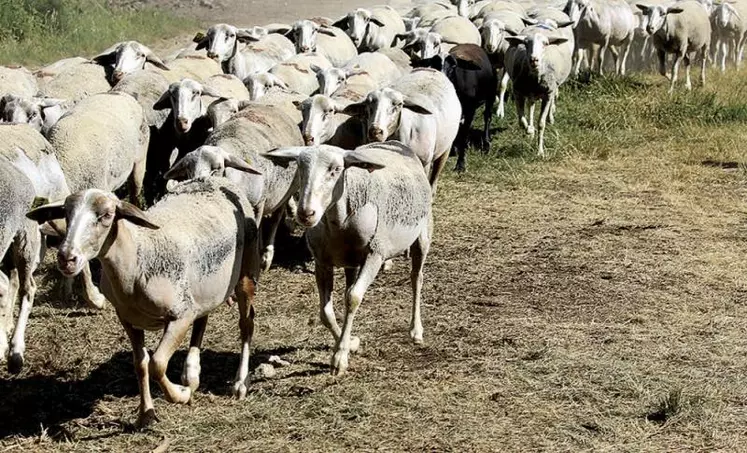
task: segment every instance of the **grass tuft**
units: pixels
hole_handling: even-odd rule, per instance
[[[664,424],[682,411],[684,401],[683,396],[683,392],[681,388],[677,388],[670,391],[666,396],[661,398],[646,415],[646,420],[654,422]]]

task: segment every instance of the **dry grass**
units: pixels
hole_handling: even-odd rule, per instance
[[[239,359],[236,309],[222,309],[211,318],[206,336],[201,389],[188,407],[155,400],[161,421],[148,433],[129,432],[138,401],[128,342],[111,309],[96,314],[58,302],[47,280],[28,328],[28,366],[18,378],[0,374],[0,387],[5,403],[0,410],[0,448],[42,451],[141,451],[167,445],[171,451],[664,451],[743,450],[747,412],[744,372],[747,367],[747,236],[743,217],[747,209],[744,144],[747,134],[745,80],[734,74],[713,77],[708,91],[668,98],[663,80],[650,77],[591,82],[562,92],[557,126],[547,136],[553,155],[544,162],[533,157],[529,141],[515,130],[513,118],[494,123],[498,130],[490,155],[470,154],[467,175],[447,174],[437,199],[435,241],[427,267],[424,314],[426,346],[413,347],[406,338],[410,298],[407,264],[402,260],[370,288],[355,329],[362,338],[362,352],[351,359],[351,373],[337,380],[326,375],[331,339],[317,320],[316,291],[312,275],[294,270],[287,250],[281,265],[264,276],[258,297],[258,322],[254,366],[273,353],[293,362],[274,379],[255,381],[245,402],[232,400],[227,391]],[[184,352],[172,359],[171,375],[178,380]]]

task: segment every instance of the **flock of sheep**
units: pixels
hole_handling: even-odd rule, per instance
[[[688,90],[690,61],[700,57],[702,83],[708,59],[719,63],[723,71],[728,54],[738,67],[747,35],[747,0],[721,3],[649,0],[629,4],[619,0],[570,0],[560,5],[493,0],[423,3],[403,15],[387,6],[355,10],[336,21],[322,17],[246,29],[220,23],[195,36],[195,45],[162,59],[137,41],[118,43],[92,59],[65,59],[32,73],[22,68],[0,67],[0,252],[9,275],[0,271],[0,356],[8,358],[9,371],[18,373],[23,365],[25,329],[36,291],[33,273],[39,267],[46,237],[58,237],[57,267],[69,279],[82,274],[85,300],[100,309],[109,299],[131,341],[140,390],[139,423],[142,427],[156,419],[149,387],[150,377],[157,381],[169,402],[187,403],[199,384],[201,342],[209,313],[225,302],[237,301],[240,313],[241,359],[232,390],[238,398],[247,394],[256,284],[273,259],[275,234],[287,211],[303,226],[314,260],[322,322],[335,338],[331,372],[343,373],[360,340],[352,334],[353,319],[368,287],[393,257],[406,254],[412,262],[412,314],[409,333],[415,344],[424,341],[420,310],[424,263],[432,237],[432,203],[440,174],[453,147],[458,153],[457,170],[464,170],[470,127],[479,106],[485,106],[482,145],[490,144],[489,124],[494,110],[503,117],[509,80],[521,127],[534,136],[534,103],[541,102],[538,124],[538,152],[543,155],[545,122],[553,122],[559,86],[586,64],[602,74],[607,50],[614,57],[616,73],[625,74],[629,54],[639,68],[646,67],[656,54],[662,75],[667,54],[674,54],[670,79],[673,90],[680,62],[684,60]],[[192,334],[180,386],[166,377],[167,363],[191,327]],[[342,328],[337,324],[332,303],[334,267],[345,268],[345,313]],[[151,357],[144,346],[144,330],[163,330],[163,337]],[[103,265],[100,287],[93,283],[88,262],[96,257]],[[111,193],[128,183],[132,204]],[[22,303],[10,343],[12,313],[17,298]]]

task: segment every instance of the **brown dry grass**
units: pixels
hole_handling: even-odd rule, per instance
[[[28,328],[28,366],[18,378],[0,374],[4,403],[0,409],[0,448],[43,451],[145,451],[167,443],[171,451],[662,451],[745,450],[747,413],[747,281],[746,177],[743,143],[747,137],[747,99],[744,78],[733,74],[713,77],[708,91],[667,98],[663,81],[650,77],[593,82],[562,92],[557,127],[547,140],[555,154],[544,162],[533,158],[528,140],[515,131],[514,118],[494,123],[498,129],[490,156],[471,153],[467,175],[447,174],[437,199],[435,240],[427,267],[424,315],[426,346],[412,347],[407,336],[410,296],[407,263],[398,259],[395,270],[381,276],[368,293],[355,326],[362,339],[362,352],[351,358],[351,372],[338,380],[326,375],[331,339],[317,320],[317,294],[312,275],[278,266],[264,276],[258,297],[258,323],[253,366],[274,353],[293,363],[275,378],[255,382],[246,401],[234,401],[227,392],[238,361],[237,310],[222,308],[209,321],[202,364],[202,386],[190,406],[174,406],[157,397],[156,407],[161,420],[151,432],[130,433],[138,398],[128,342],[111,308],[98,315],[57,301],[46,280]],[[169,373],[178,380],[184,352],[173,358]]]

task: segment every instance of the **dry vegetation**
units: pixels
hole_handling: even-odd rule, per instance
[[[747,82],[736,74],[712,76],[708,90],[667,97],[664,80],[651,76],[586,82],[565,88],[560,97],[558,123],[547,138],[554,155],[542,162],[533,157],[530,141],[515,129],[515,118],[495,122],[497,132],[490,155],[470,154],[465,176],[448,173],[437,198],[435,241],[427,268],[424,315],[426,346],[416,348],[408,342],[409,272],[403,259],[371,287],[357,320],[356,331],[362,338],[362,353],[352,357],[350,374],[336,380],[327,374],[331,339],[317,320],[317,299],[313,276],[302,271],[292,246],[280,252],[280,265],[264,276],[259,293],[254,366],[274,353],[293,363],[272,379],[255,381],[246,401],[233,401],[227,388],[238,362],[237,312],[226,307],[210,319],[202,365],[202,386],[191,405],[182,407],[156,400],[160,421],[151,432],[132,433],[138,397],[128,342],[111,309],[98,314],[61,302],[47,276],[28,329],[28,366],[18,378],[0,373],[2,447],[9,451],[141,451],[169,445],[170,451],[666,451],[739,450],[745,448],[747,343],[747,230],[745,226],[747,183],[743,144],[747,138]],[[173,358],[169,373],[178,380],[184,352]],[[336,300],[341,297],[342,278],[337,283]]]

